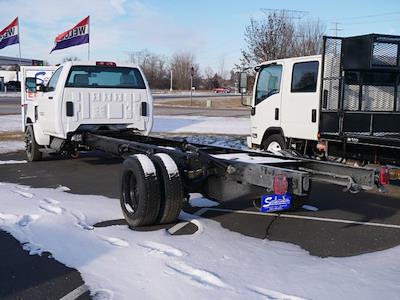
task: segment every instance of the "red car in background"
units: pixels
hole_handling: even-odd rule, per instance
[[[214,88],[214,93],[230,93],[231,91],[231,89],[229,88],[220,87],[218,88]]]

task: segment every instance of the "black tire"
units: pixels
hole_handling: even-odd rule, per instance
[[[39,151],[40,147],[37,143],[35,139],[33,127],[32,125],[28,125],[26,128],[25,135],[25,143],[26,155],[29,162],[42,160],[42,155],[43,153]]]
[[[155,224],[159,212],[160,204],[160,183],[157,177],[155,166],[148,156],[141,154],[129,157],[125,160],[122,167],[120,203],[125,218],[130,227],[136,227]]]
[[[270,144],[275,143],[279,144],[280,148],[283,150],[287,149],[285,141],[282,135],[278,134],[273,134],[269,136],[262,142],[262,148],[263,150],[267,150],[270,145]]]
[[[168,154],[162,153],[151,156],[151,158],[157,170],[157,176],[160,181],[160,189],[161,197],[160,208],[157,220],[158,223],[163,224],[173,223],[178,217],[181,211],[184,197],[182,181],[176,164],[172,158]]]

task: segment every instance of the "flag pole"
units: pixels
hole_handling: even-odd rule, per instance
[[[90,59],[90,16],[87,17],[89,17],[88,28],[88,40],[89,38],[88,43],[88,62]]]
[[[17,21],[18,35],[18,39],[19,55],[19,67],[17,71],[17,80],[19,80],[19,73],[18,73],[21,69],[22,62],[21,47],[20,32],[19,19],[17,16]]]
[[[19,17],[17,17],[18,38],[19,58],[19,66],[17,72],[17,81],[21,81],[21,80],[23,77],[20,79],[21,68],[22,63],[21,46],[21,41],[20,37],[21,35],[19,23]],[[26,116],[25,109],[25,101],[22,99],[25,99],[25,95],[24,97],[21,97],[21,111],[22,119],[21,117],[22,123],[22,131],[25,132],[25,114]],[[23,91],[21,88],[21,94],[23,95],[26,93],[25,88],[25,83],[21,82],[19,86],[24,87]]]

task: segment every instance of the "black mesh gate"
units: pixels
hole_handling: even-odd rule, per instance
[[[321,93],[320,131],[321,137],[341,140],[346,142],[353,141],[369,143],[385,146],[400,147],[400,38],[391,36],[369,35],[349,38],[324,37],[323,66]]]

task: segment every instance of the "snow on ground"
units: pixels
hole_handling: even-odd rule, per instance
[[[238,118],[228,117],[224,118],[214,117],[173,116],[156,116],[154,120],[153,132],[178,134],[183,133],[195,133],[185,137],[189,142],[225,147],[244,149],[248,150],[245,144],[245,139],[237,135],[248,135],[250,123],[248,118]],[[0,117],[0,133],[5,132],[17,132],[21,130],[20,115],[6,115]],[[0,153],[12,152],[25,149],[22,141],[10,141],[0,140]],[[225,137],[220,135],[226,134]],[[202,135],[194,135],[198,133]]]
[[[92,294],[112,295],[113,299],[299,299],[396,299],[400,293],[400,259],[400,247],[374,253],[344,258],[318,258],[292,244],[252,238],[222,228],[217,222],[182,213],[181,218],[194,219],[201,230],[192,235],[172,236],[163,229],[147,232],[129,230],[127,226],[118,225],[100,228],[92,227],[97,222],[123,218],[118,200],[99,196],[75,195],[54,189],[37,189],[9,183],[0,183],[0,228],[10,233],[23,244],[23,248],[33,255],[48,251],[57,260],[80,271]]]
[[[250,129],[250,123],[249,118],[219,117],[191,116],[155,116],[154,119],[153,132],[185,133],[216,134],[243,135],[249,135]],[[5,115],[0,117],[0,132],[21,131],[21,115]]]
[[[21,116],[19,115],[5,115],[1,116],[0,114],[0,133],[3,132],[10,132],[21,131]]]
[[[214,201],[208,199],[203,197],[201,194],[197,193],[192,193],[189,202],[192,207],[209,207],[218,206],[219,204],[218,202]]]
[[[247,163],[276,163],[287,162],[291,162],[291,160],[272,157],[252,156],[249,155],[245,153],[233,153],[231,154],[221,154],[211,155],[214,157],[222,159],[232,160]]]
[[[0,97],[20,97],[20,92],[0,92]]]
[[[0,140],[0,154],[3,153],[13,152],[16,151],[23,150],[25,149],[25,145],[23,141],[18,141],[10,140],[12,141],[6,140]]]
[[[189,135],[184,137],[189,143],[193,143],[209,145],[220,147],[225,147],[238,149],[249,150],[249,148],[247,147],[245,138],[239,136],[217,135]],[[183,136],[179,136],[179,134],[176,136],[172,136],[165,134],[156,134],[156,136],[167,138],[171,139],[182,140]]]
[[[27,161],[25,160],[19,160],[21,161],[14,160],[10,160],[4,161],[0,160],[0,165],[7,164],[18,164],[27,163]]]
[[[249,118],[219,117],[191,116],[155,116],[152,132],[161,132],[184,133],[218,134],[243,135],[250,135],[250,122]]]

